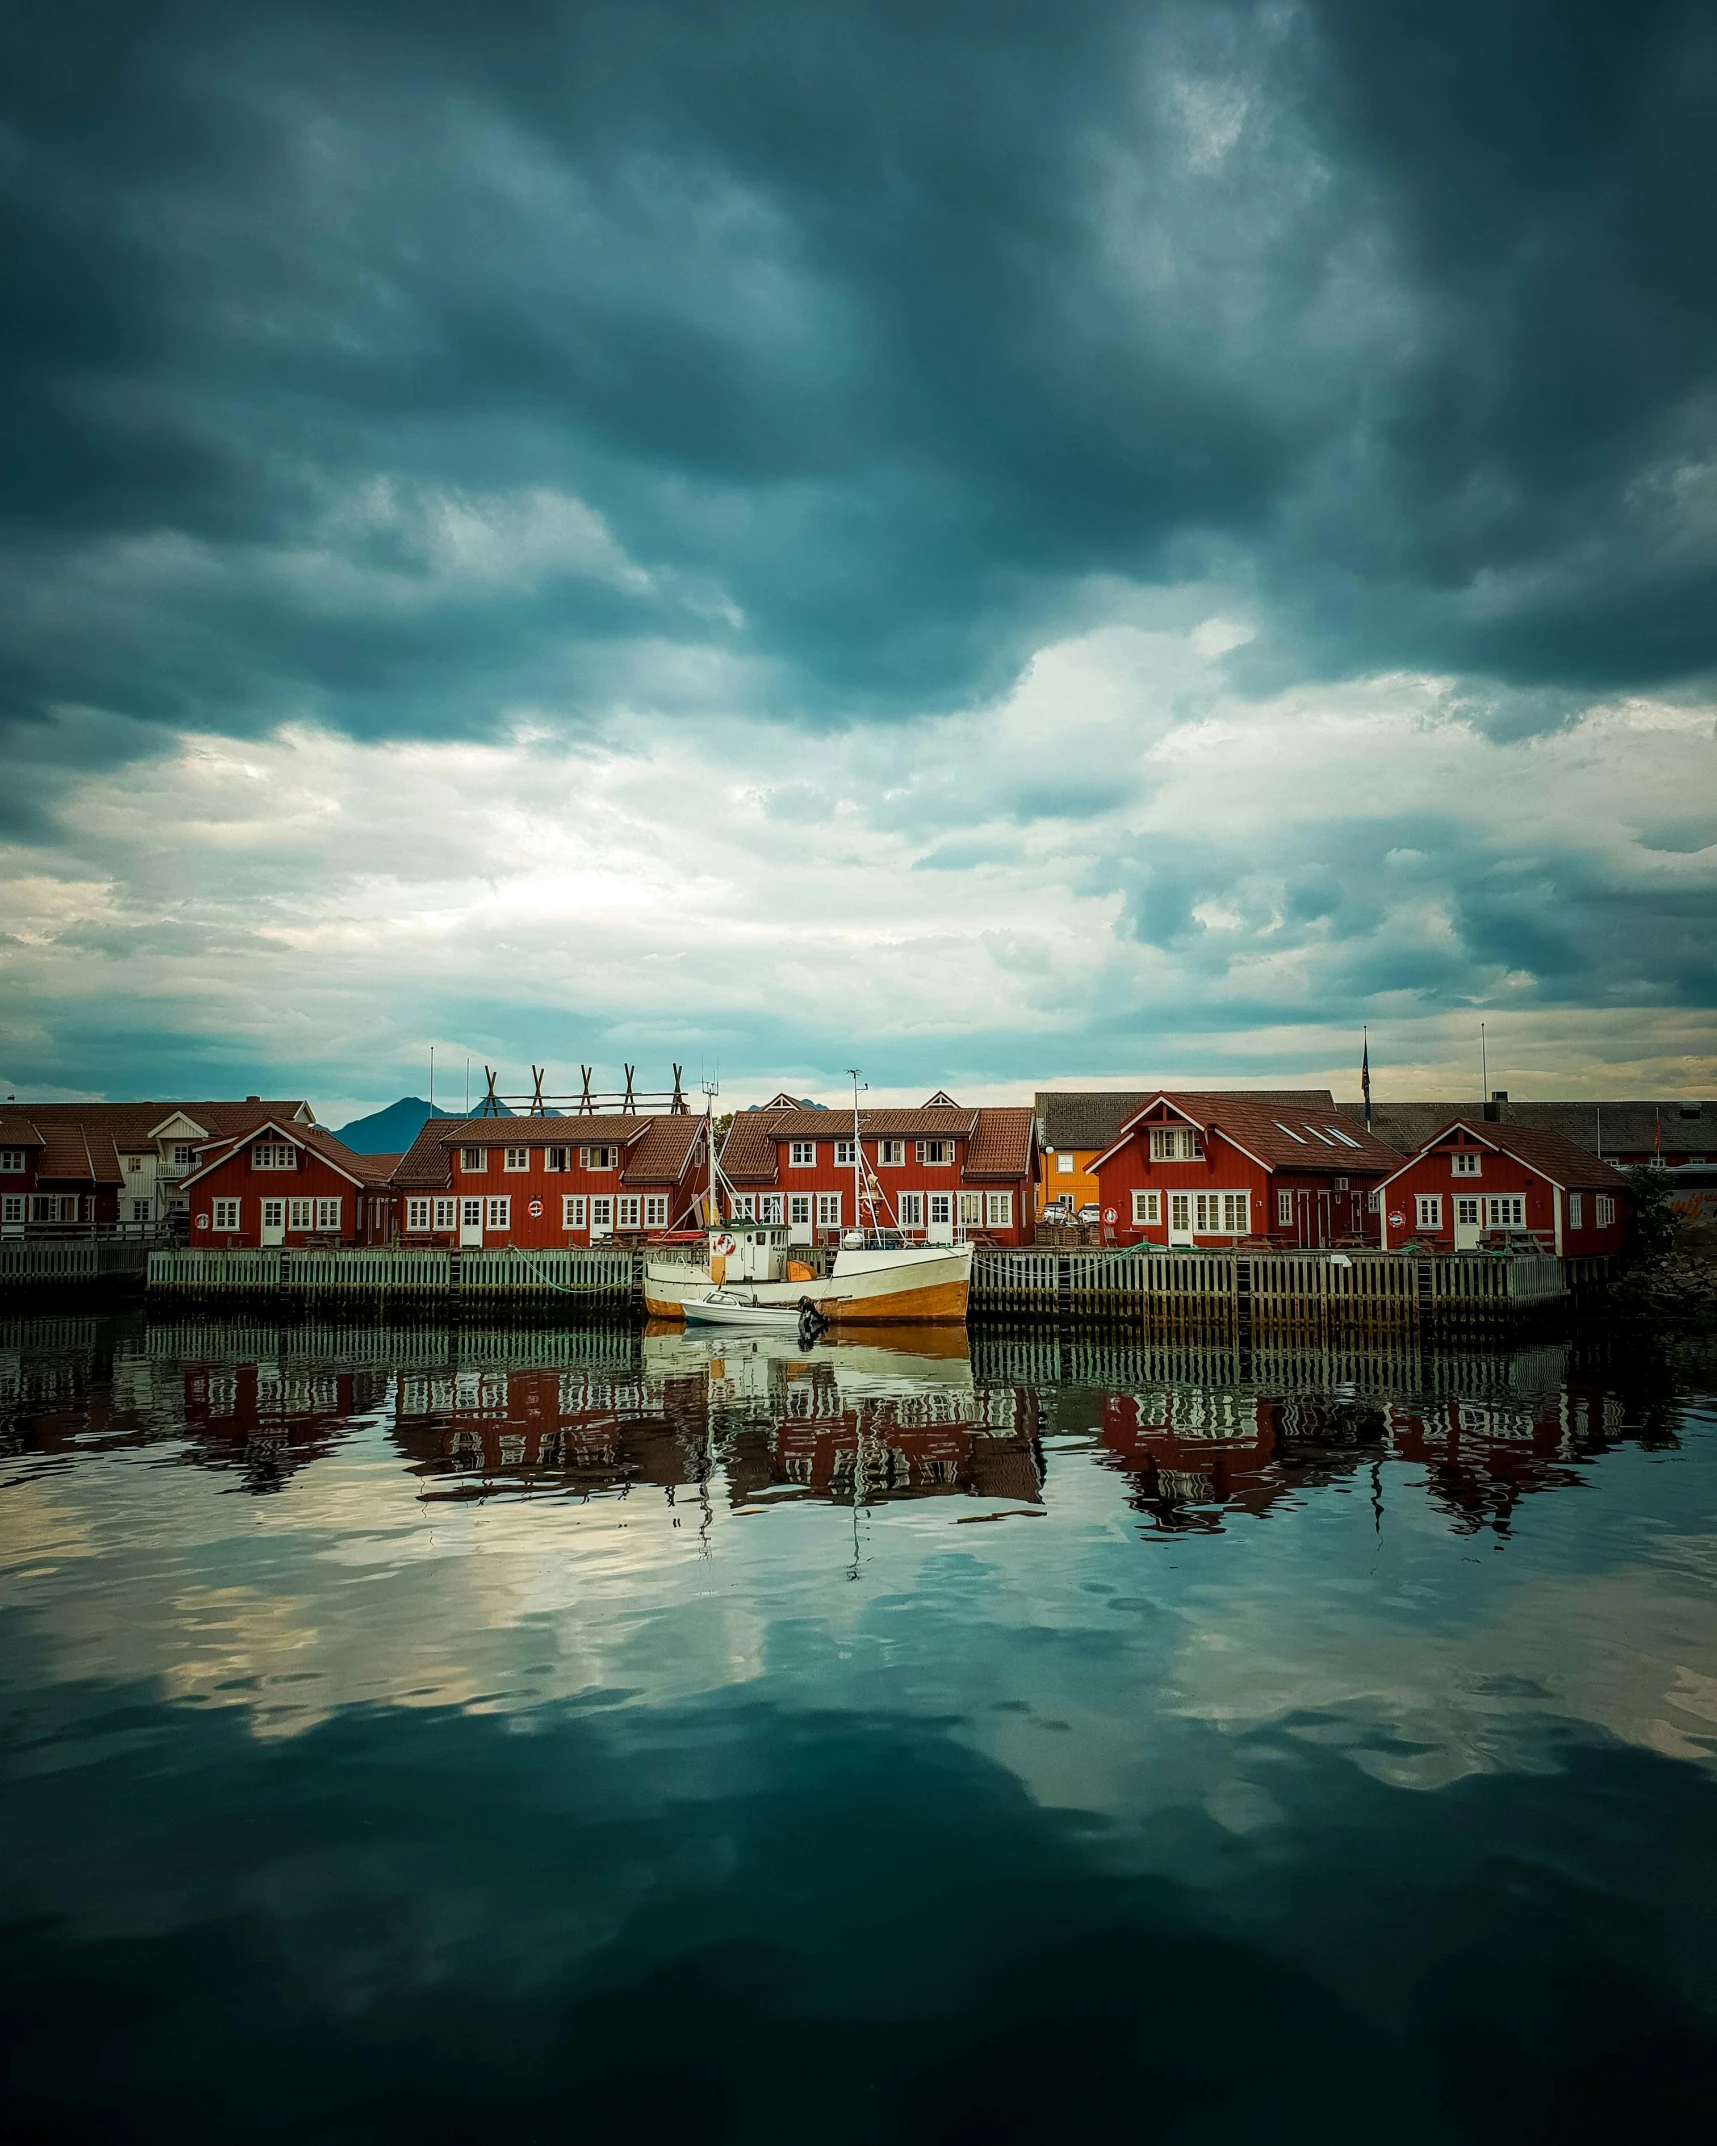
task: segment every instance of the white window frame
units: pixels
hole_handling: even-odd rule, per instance
[[[787,1194],[788,1225],[811,1226],[813,1194],[807,1192]]]
[[[1238,1189],[1221,1188],[1193,1194],[1193,1235],[1198,1236],[1244,1236],[1250,1234],[1250,1192]]]
[[[616,1229],[634,1231],[642,1226],[642,1197],[637,1194],[617,1195],[615,1209]]]
[[[1460,1227],[1482,1227],[1482,1202],[1479,1194],[1467,1195],[1454,1196],[1454,1223]]]
[[[23,1174],[27,1167],[25,1150],[16,1149],[0,1150],[0,1173]]]
[[[600,1230],[611,1233],[613,1226],[614,1199],[612,1195],[592,1195],[590,1201],[590,1227],[593,1232]]]
[[[1526,1229],[1526,1196],[1522,1193],[1504,1193],[1485,1196],[1484,1203],[1486,1227],[1490,1229]]]
[[[242,1202],[236,1197],[216,1197],[211,1203],[211,1227],[218,1231],[236,1232],[242,1228],[241,1216]]]
[[[251,1147],[251,1168],[255,1171],[294,1171],[297,1167],[297,1149],[292,1143],[280,1141],[257,1141]]]
[[[763,1224],[780,1225],[784,1222],[784,1195],[778,1192],[757,1194],[755,1219]]]
[[[1567,1222],[1570,1230],[1583,1228],[1583,1199],[1580,1191],[1572,1190],[1567,1193]]]
[[[982,1226],[982,1195],[976,1191],[962,1190],[958,1195],[957,1218],[959,1226],[963,1229],[970,1229]]]
[[[669,1203],[667,1194],[649,1194],[644,1197],[644,1228],[649,1229],[666,1229],[669,1220],[668,1207]]]
[[[319,1196],[316,1200],[316,1219],[315,1226],[318,1231],[343,1231],[343,1198],[338,1196]]]
[[[1597,1194],[1595,1198],[1595,1227],[1601,1230],[1613,1227],[1616,1219],[1616,1203],[1613,1196],[1606,1194]]]
[[[951,1226],[953,1222],[954,1194],[950,1191],[933,1191],[926,1193],[927,1226],[934,1227],[946,1225]]]
[[[457,1196],[437,1196],[434,1201],[433,1227],[436,1231],[457,1229],[458,1224],[458,1207]]]
[[[15,1193],[9,1193],[0,1198],[0,1221],[8,1225],[23,1225],[24,1219],[25,1195]]]
[[[511,1226],[510,1216],[511,1198],[505,1195],[497,1196],[492,1195],[485,1198],[484,1231],[509,1231]]]
[[[1014,1194],[1010,1191],[989,1190],[985,1194],[985,1227],[992,1229],[1012,1229],[1014,1217]]]
[[[1293,1189],[1279,1186],[1276,1197],[1276,1218],[1278,1228],[1292,1228],[1295,1222],[1295,1197]]]
[[[796,1168],[814,1167],[816,1160],[816,1141],[789,1141],[789,1167]]]
[[[924,1215],[925,1194],[919,1190],[901,1191],[897,1198],[897,1204],[900,1226],[904,1229],[921,1229],[925,1226]]]
[[[915,1158],[919,1165],[927,1167],[952,1167],[954,1160],[954,1140],[947,1138],[929,1138],[915,1141]]]
[[[196,1149],[192,1146],[177,1143],[171,1150],[171,1168],[178,1170],[190,1169],[194,1164],[196,1159]]]
[[[408,1232],[427,1232],[431,1226],[432,1201],[429,1196],[411,1196],[406,1200],[406,1228]]]
[[[1482,1176],[1482,1151],[1467,1149],[1456,1149],[1451,1151],[1451,1175],[1456,1177],[1473,1178]]]
[[[475,1147],[469,1146],[461,1149],[461,1170],[466,1174],[485,1174],[487,1170],[487,1149],[479,1146]]]
[[[1055,1164],[1056,1174],[1065,1175],[1074,1174],[1076,1157],[1072,1151],[1055,1151]]]
[[[570,1149],[565,1145],[549,1145],[544,1152],[544,1167],[546,1172],[559,1174],[568,1171]]]
[[[585,1230],[588,1225],[588,1213],[587,1196],[580,1194],[564,1194],[562,1198],[562,1228],[570,1230]]]
[[[1203,1158],[1202,1142],[1196,1128],[1187,1126],[1153,1125],[1150,1129],[1150,1156],[1153,1161],[1199,1160]]]
[[[1161,1198],[1160,1191],[1153,1189],[1134,1188],[1132,1195],[1132,1221],[1135,1226],[1159,1225],[1161,1218]]]
[[[131,1202],[132,1212],[131,1220],[135,1223],[142,1223],[152,1219],[152,1201],[147,1197],[134,1197]]]
[[[750,1221],[757,1219],[755,1209],[756,1195],[749,1193],[733,1195],[732,1219]]]
[[[309,1231],[314,1228],[314,1202],[311,1196],[294,1196],[288,1200],[285,1225],[290,1230]]]
[[[834,1163],[836,1167],[853,1168],[857,1160],[857,1143],[850,1138],[837,1140],[834,1144]]]
[[[503,1150],[503,1167],[505,1172],[518,1173],[527,1173],[530,1167],[530,1151],[528,1146],[510,1145]]]
[[[903,1139],[884,1139],[877,1142],[877,1159],[879,1167],[898,1167],[905,1165],[905,1143]]]
[[[1441,1231],[1443,1224],[1443,1200],[1440,1194],[1422,1194],[1415,1195],[1415,1229],[1420,1230]]]
[[[842,1226],[842,1194],[838,1191],[819,1191],[814,1195],[816,1204],[816,1227],[838,1229]]]

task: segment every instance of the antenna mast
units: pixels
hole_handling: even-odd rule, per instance
[[[708,1227],[713,1231],[719,1227],[720,1218],[717,1185],[717,1167],[714,1140],[713,1102],[719,1093],[719,1077],[705,1077],[701,1083],[706,1099],[706,1139],[708,1147]]]

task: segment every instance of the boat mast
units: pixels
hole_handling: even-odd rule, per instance
[[[861,1085],[859,1068],[847,1068],[853,1083],[853,1131],[854,1225],[862,1231],[864,1227],[863,1218],[864,1193],[863,1188],[863,1159],[860,1132],[859,1096]],[[873,1206],[872,1221],[874,1227],[875,1217]]]
[[[706,1077],[701,1084],[706,1097],[706,1139],[708,1150],[708,1182],[707,1211],[708,1227],[712,1231],[718,1228],[720,1221],[717,1190],[717,1169],[714,1139],[713,1101],[719,1092],[719,1079]]]

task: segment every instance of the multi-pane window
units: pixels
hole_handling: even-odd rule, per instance
[[[290,1142],[256,1142],[252,1150],[252,1168],[259,1171],[283,1171],[295,1169],[297,1150]]]
[[[795,1193],[788,1195],[788,1218],[790,1225],[809,1226],[812,1216],[812,1195]]]
[[[313,1228],[313,1201],[309,1198],[293,1198],[288,1203],[287,1226],[293,1230],[307,1231]]]
[[[32,1197],[31,1220],[38,1223],[54,1223],[75,1222],[80,1219],[80,1195],[43,1195],[39,1194]]]
[[[458,1204],[454,1196],[436,1197],[434,1202],[433,1219],[433,1226],[437,1231],[453,1229],[456,1225]]]
[[[900,1227],[908,1229],[916,1229],[924,1226],[924,1194],[914,1191],[904,1191],[899,1195],[898,1204]]]
[[[836,1166],[850,1168],[855,1165],[857,1158],[857,1143],[850,1139],[836,1140],[834,1147],[834,1159]]]
[[[182,1171],[191,1167],[195,1159],[195,1151],[192,1146],[185,1144],[177,1144],[171,1150],[172,1167]]]
[[[487,1164],[487,1150],[478,1146],[466,1146],[461,1151],[461,1169],[468,1174],[478,1174],[486,1172]]]
[[[1011,1228],[1013,1221],[1013,1193],[1005,1191],[990,1191],[985,1195],[986,1209],[986,1225],[991,1228]]]
[[[1600,1194],[1595,1196],[1595,1226],[1600,1229],[1606,1229],[1613,1226],[1616,1218],[1616,1204],[1614,1198],[1609,1195]]]
[[[1182,1126],[1155,1126],[1150,1129],[1150,1154],[1152,1160],[1195,1160],[1201,1158],[1203,1151],[1198,1133],[1195,1128]]]
[[[510,1196],[489,1196],[485,1203],[485,1230],[502,1231],[510,1229]]]
[[[569,1148],[565,1146],[551,1145],[545,1149],[545,1170],[552,1173],[563,1173],[567,1171],[569,1162]]]
[[[1074,1173],[1076,1157],[1072,1151],[1056,1151],[1055,1164],[1057,1174],[1069,1175]]]
[[[1294,1194],[1291,1188],[1278,1188],[1276,1199],[1277,1222],[1278,1227],[1285,1228],[1292,1227],[1295,1219],[1294,1210]]]
[[[838,1192],[819,1192],[816,1196],[816,1222],[819,1227],[839,1228],[842,1217],[842,1195]]]
[[[1481,1219],[1481,1201],[1475,1196],[1456,1197],[1454,1203],[1456,1227],[1479,1227]]]
[[[1577,1229],[1583,1226],[1583,1205],[1582,1194],[1577,1191],[1570,1191],[1567,1196],[1567,1216],[1568,1224],[1571,1229]]]
[[[1195,1233],[1206,1234],[1245,1235],[1250,1233],[1249,1204],[1251,1195],[1244,1191],[1197,1193],[1194,1197]]]
[[[431,1225],[431,1200],[427,1197],[410,1197],[406,1203],[406,1227],[408,1231],[427,1231]]]
[[[9,1225],[23,1225],[25,1200],[23,1194],[8,1194],[0,1198],[0,1222]]]
[[[762,1223],[780,1225],[784,1219],[784,1196],[779,1193],[763,1193],[756,1197],[756,1219]]]
[[[611,1196],[598,1196],[591,1199],[590,1206],[592,1232],[608,1232],[612,1230],[614,1201]]]
[[[900,1139],[883,1139],[877,1143],[877,1159],[880,1166],[902,1166],[905,1160],[905,1142]]]
[[[1441,1195],[1416,1195],[1415,1208],[1415,1226],[1422,1230],[1441,1230],[1443,1204]]]
[[[916,1160],[922,1165],[945,1167],[951,1165],[954,1159],[954,1141],[946,1139],[926,1139],[917,1141],[915,1145]]]
[[[664,1194],[645,1195],[644,1208],[644,1227],[656,1229],[666,1228],[668,1221],[668,1196]]]
[[[319,1231],[339,1231],[342,1225],[342,1199],[338,1197],[317,1198],[315,1227]]]
[[[147,1222],[151,1217],[151,1202],[146,1198],[134,1198],[131,1203],[132,1212],[131,1218],[134,1223]]]
[[[582,1231],[587,1225],[587,1198],[582,1195],[562,1195],[563,1228]]]
[[[1160,1193],[1155,1190],[1134,1189],[1132,1196],[1132,1221],[1137,1226],[1154,1225],[1160,1223]]]
[[[504,1170],[511,1172],[523,1172],[529,1169],[529,1150],[527,1146],[509,1145],[504,1150]]]
[[[0,1149],[0,1173],[23,1173],[26,1167],[26,1152],[18,1149]]]
[[[235,1198],[216,1198],[212,1203],[212,1225],[214,1229],[224,1231],[237,1231],[240,1226],[240,1201]]]
[[[756,1220],[755,1207],[755,1195],[747,1193],[734,1196],[732,1218],[736,1220]]]
[[[618,1149],[611,1145],[586,1145],[580,1147],[579,1154],[580,1167],[587,1171],[607,1171],[616,1168],[618,1159]]]
[[[962,1192],[958,1198],[958,1220],[963,1227],[977,1227],[982,1221],[982,1195],[975,1192]]]
[[[929,1226],[950,1226],[953,1219],[953,1196],[948,1193],[933,1192],[927,1195]]]
[[[129,1154],[126,1158],[126,1167],[128,1174],[141,1174],[143,1166],[143,1156],[135,1154]]]
[[[1488,1196],[1484,1203],[1487,1225],[1491,1228],[1525,1228],[1524,1195],[1518,1194]]]
[[[641,1225],[641,1195],[623,1195],[616,1200],[617,1226],[622,1229],[635,1230]]]
[[[1451,1174],[1457,1177],[1476,1177],[1481,1175],[1481,1155],[1479,1151],[1458,1149],[1451,1152]]]
[[[789,1145],[789,1162],[791,1167],[813,1167],[816,1160],[816,1143],[812,1141],[791,1141]]]

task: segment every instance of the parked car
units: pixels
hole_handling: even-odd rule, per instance
[[[1082,1224],[1092,1224],[1100,1222],[1102,1215],[1101,1206],[1096,1203],[1087,1203],[1078,1209],[1075,1219]]]

